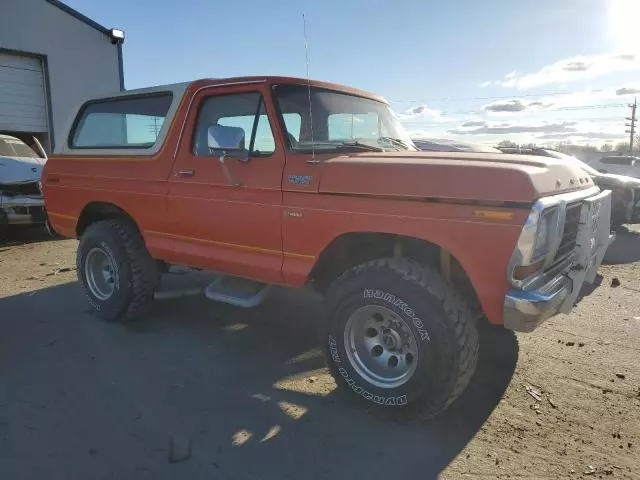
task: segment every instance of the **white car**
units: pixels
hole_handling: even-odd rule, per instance
[[[598,160],[592,161],[590,165],[595,169],[601,173],[608,173],[629,176],[638,178],[640,175],[640,158],[632,156],[612,155],[610,156],[605,156]]]
[[[39,154],[21,140],[13,136],[0,134],[0,227],[4,225],[36,225],[40,224],[49,227],[44,206],[44,201],[40,186],[42,171],[47,158],[39,142],[34,137],[34,145],[39,152]]]

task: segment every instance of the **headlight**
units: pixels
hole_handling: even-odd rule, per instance
[[[550,250],[551,240],[555,235],[558,222],[559,209],[555,207],[545,210],[540,214],[534,239],[533,248],[530,261],[529,263],[534,263],[547,256]]]
[[[562,212],[560,203],[551,199],[544,199],[537,202],[532,209],[520,235],[509,266],[509,278],[512,284],[519,287],[528,278],[534,275],[543,269],[557,248],[559,242]]]

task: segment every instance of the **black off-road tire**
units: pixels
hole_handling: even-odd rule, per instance
[[[371,261],[348,270],[332,284],[326,295],[327,321],[322,340],[328,365],[339,387],[365,403],[399,415],[402,420],[428,419],[443,411],[462,394],[473,376],[478,361],[479,337],[475,318],[456,288],[448,283],[434,270],[407,259],[390,258]],[[374,304],[390,310],[410,327],[418,344],[418,358],[415,372],[407,382],[393,388],[382,388],[366,380],[353,366],[345,349],[345,330],[349,317],[360,307]]]
[[[151,305],[155,289],[159,279],[159,273],[155,262],[147,250],[142,237],[133,222],[125,218],[119,218],[94,223],[90,225],[82,235],[77,249],[76,262],[78,278],[90,304],[100,318],[109,321],[130,321],[146,313]],[[85,264],[88,253],[97,247],[109,256],[115,268],[115,288],[113,294],[105,300],[96,297],[88,286],[86,277]]]

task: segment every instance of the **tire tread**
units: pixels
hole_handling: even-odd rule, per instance
[[[126,258],[116,260],[129,262],[131,277],[130,281],[132,290],[131,297],[125,309],[112,321],[128,322],[146,313],[151,306],[155,289],[157,285],[159,276],[155,262],[150,255],[138,230],[133,222],[125,218],[114,219],[96,222],[88,227],[84,234],[94,232],[98,237],[102,229],[109,229],[117,234],[126,253]],[[87,288],[83,281],[79,281],[86,295],[89,295]],[[77,256],[77,271],[81,273],[80,256]]]
[[[448,377],[441,383],[439,392],[430,396],[428,402],[419,402],[412,410],[412,416],[424,419],[432,417],[445,409],[461,395],[471,380],[477,366],[479,349],[479,339],[475,316],[456,287],[443,279],[435,269],[420,264],[414,260],[403,258],[384,258],[370,261],[356,266],[343,273],[330,287],[326,296],[326,301],[329,306],[334,305],[338,301],[342,287],[356,277],[364,276],[372,272],[399,276],[402,280],[416,284],[439,302],[446,315],[447,329],[452,333],[454,352],[444,352],[449,358],[445,359],[452,365]]]

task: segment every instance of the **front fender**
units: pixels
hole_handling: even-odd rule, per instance
[[[323,252],[335,238],[350,232],[378,232],[417,238],[446,249],[457,259],[469,278],[477,294],[484,312],[492,323],[502,323],[504,296],[509,287],[507,279],[507,266],[529,210],[493,207],[489,209],[470,205],[398,201],[351,197],[332,197],[320,196],[311,200],[322,201],[324,208],[319,208],[294,194],[289,200],[303,200],[308,203],[295,206],[299,216],[284,216],[284,248],[283,275],[286,282],[295,285],[303,285]],[[499,212],[503,215],[484,215],[488,211]],[[289,256],[287,252],[296,252],[295,256]]]

